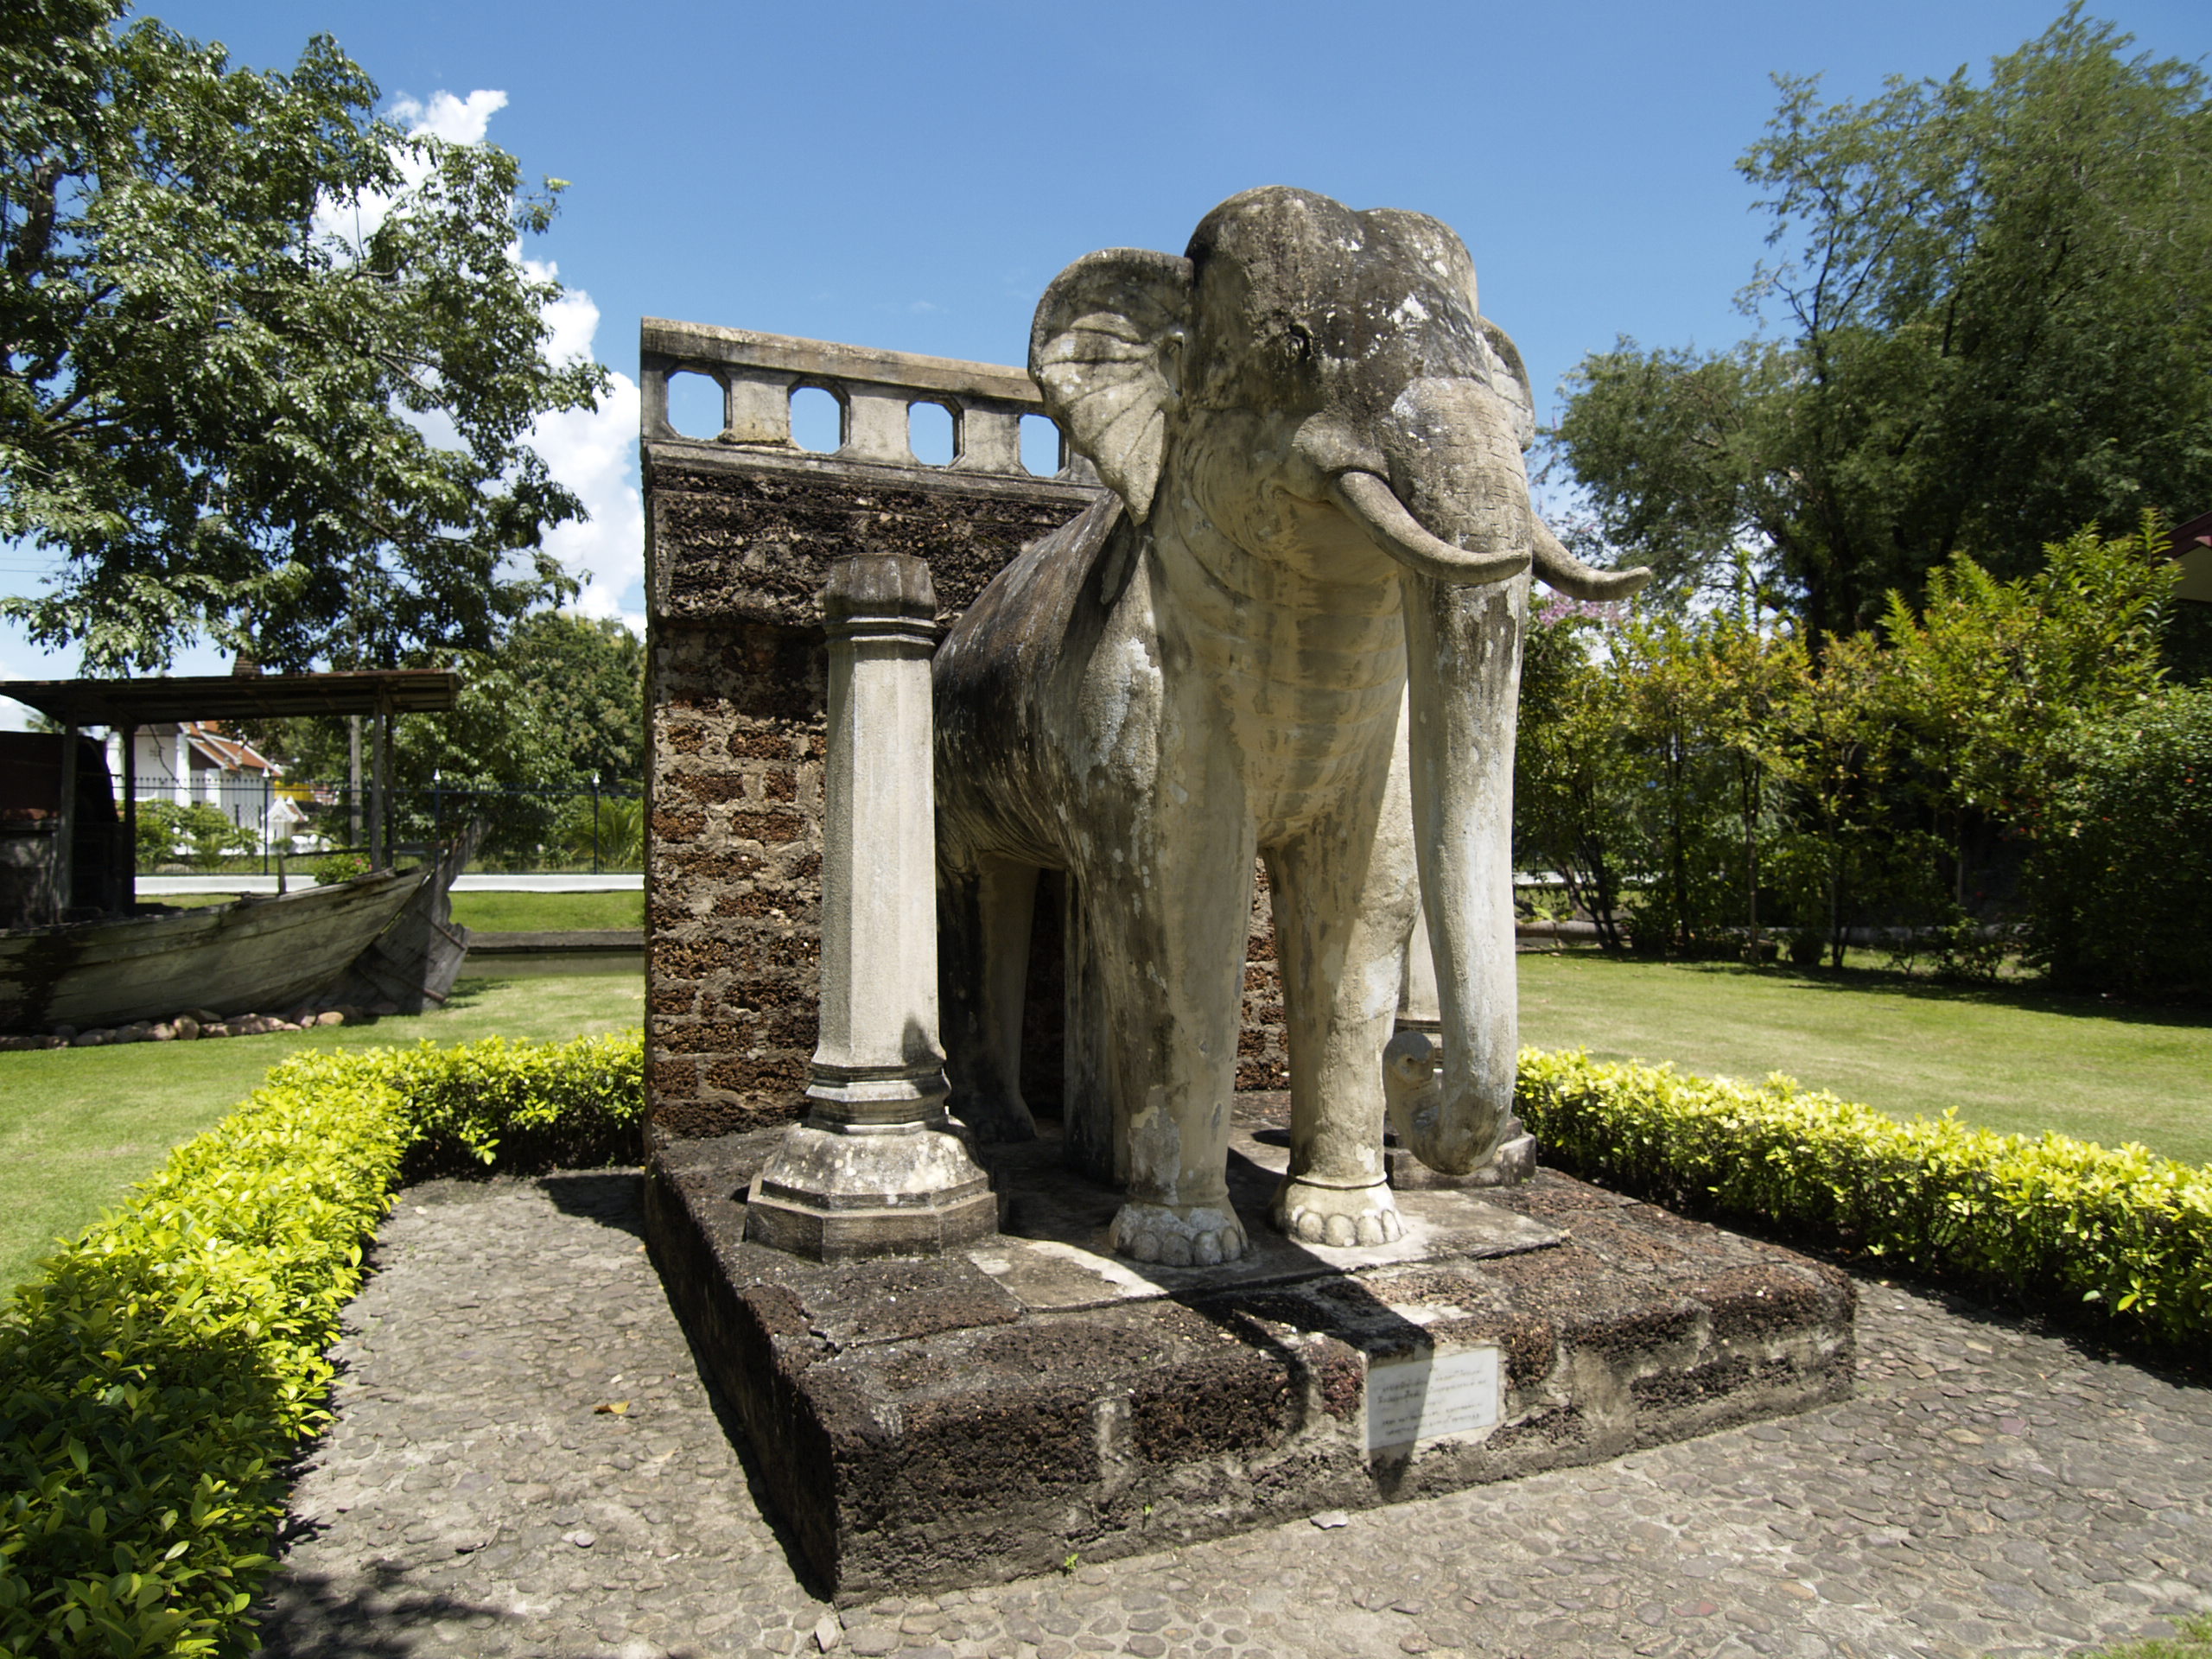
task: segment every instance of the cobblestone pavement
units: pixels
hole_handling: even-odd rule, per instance
[[[805,1587],[757,1503],[644,1254],[636,1175],[597,1173],[410,1188],[381,1235],[376,1274],[350,1312],[336,1423],[300,1479],[284,1565],[264,1608],[271,1649],[296,1656],[550,1655],[639,1659],[737,1653],[950,1656],[1478,1654],[1542,1656],[2043,1654],[2166,1630],[2168,1619],[2212,1606],[2212,1395],[1918,1295],[1863,1281],[1861,1392],[1848,1403],[1585,1468],[1359,1514],[1329,1531],[1305,1522],[963,1594],[881,1601],[839,1617]]]

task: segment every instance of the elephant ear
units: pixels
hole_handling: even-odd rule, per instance
[[[1193,268],[1187,259],[1149,251],[1117,249],[1090,254],[1068,267],[1049,287],[1039,305],[1032,331],[1029,365],[1049,413],[1064,425],[1073,449],[1086,456],[1141,522],[1149,512],[1164,458],[1166,413],[1175,400],[1192,297]]]
[[[1478,324],[1491,361],[1491,385],[1516,410],[1516,436],[1522,450],[1529,448],[1535,441],[1536,428],[1535,402],[1529,377],[1516,346],[1500,327],[1488,318],[1478,316]]]

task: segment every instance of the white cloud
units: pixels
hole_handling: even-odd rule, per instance
[[[640,419],[639,387],[628,376],[615,373],[595,410],[556,411],[539,417],[530,439],[555,478],[577,494],[590,513],[589,522],[561,525],[549,534],[546,545],[584,585],[575,607],[588,616],[620,618],[635,632],[643,633],[643,515],[640,493],[635,477],[636,448]],[[556,363],[588,354],[601,315],[588,293],[572,289],[549,309],[547,318],[554,331],[547,353]],[[556,270],[550,264],[532,274],[551,276]]]
[[[491,117],[509,104],[508,94],[499,90],[477,90],[461,99],[444,91],[434,93],[427,104],[405,97],[396,101],[388,108],[388,116],[412,134],[426,134],[455,143],[477,143],[485,139]]]
[[[582,499],[590,515],[588,522],[562,525],[548,535],[547,546],[584,585],[575,607],[588,616],[619,618],[635,632],[643,634],[643,512],[635,470],[639,416],[639,389],[629,377],[613,373],[596,410],[559,411],[538,418],[530,439],[554,476]],[[591,358],[601,312],[587,291],[569,289],[543,314],[550,331],[544,351],[556,364]],[[557,278],[556,264],[526,260],[527,271],[536,281]]]

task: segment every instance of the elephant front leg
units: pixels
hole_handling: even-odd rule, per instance
[[[1127,1196],[1112,1224],[1112,1248],[1134,1260],[1173,1266],[1211,1265],[1243,1256],[1249,1240],[1228,1196],[1226,1167],[1253,859],[1250,831],[1237,820],[1192,823],[1184,816],[1185,835],[1166,835],[1109,880],[1095,874],[1084,880],[1082,899],[1106,1013],[1116,1108],[1126,1137]]]
[[[1381,1245],[1402,1238],[1404,1228],[1388,1179],[1382,1146],[1385,1103],[1377,1060],[1395,1019],[1402,939],[1414,918],[1414,861],[1403,793],[1389,795],[1364,834],[1313,833],[1268,854],[1279,965],[1282,976],[1292,1096],[1292,1160],[1271,1208],[1274,1225],[1300,1242],[1340,1247]]]

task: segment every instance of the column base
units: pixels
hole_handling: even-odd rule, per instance
[[[992,1235],[997,1229],[998,1203],[987,1175],[958,1135],[948,1128],[917,1125],[846,1133],[801,1122],[793,1126],[747,1190],[747,1237],[809,1259],[834,1262],[893,1255],[938,1255]]]

